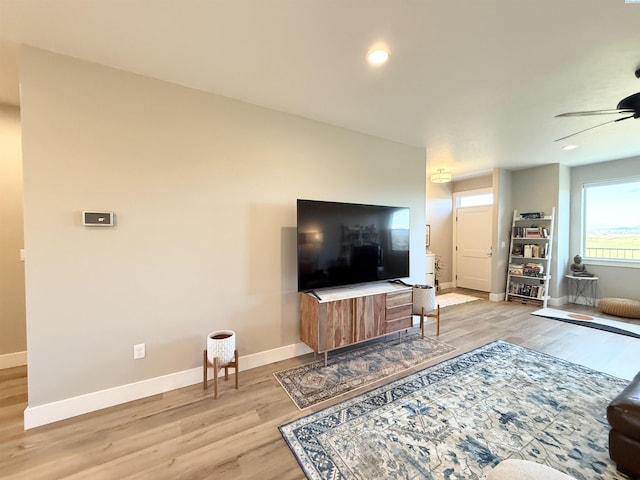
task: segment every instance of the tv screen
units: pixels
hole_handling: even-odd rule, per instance
[[[369,205],[297,199],[297,233],[298,291],[304,291],[330,287],[403,278],[409,276],[409,207],[402,207]]]

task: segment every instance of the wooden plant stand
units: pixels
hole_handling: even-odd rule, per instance
[[[217,399],[218,387],[218,375],[220,368],[224,368],[225,372],[225,380],[228,380],[228,370],[230,367],[235,369],[235,388],[239,389],[238,360],[238,350],[234,350],[234,360],[225,366],[223,367],[218,367],[218,359],[216,356],[213,363],[208,362],[207,349],[204,349],[203,354],[203,388],[205,391],[208,387],[208,368],[213,368],[214,376],[214,399]]]
[[[439,336],[440,332],[440,307],[438,304],[436,307],[435,313],[429,313],[425,314],[425,308],[423,307],[421,308],[420,321],[421,335],[423,339],[424,337],[425,317],[429,317],[436,318],[436,335]]]

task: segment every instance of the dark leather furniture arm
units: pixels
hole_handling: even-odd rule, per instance
[[[609,436],[609,456],[616,464],[619,471],[635,478],[640,478],[640,371],[628,386],[617,396],[611,402],[607,408],[607,418],[611,428]]]

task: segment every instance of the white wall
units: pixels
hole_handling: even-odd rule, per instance
[[[452,228],[453,222],[453,214],[452,183],[448,183],[436,184],[428,182],[426,187],[427,203],[426,223],[430,225],[430,247],[427,249],[438,256],[442,270],[440,271],[438,280],[441,288],[449,288],[452,284],[452,260],[453,232]]]
[[[208,331],[225,328],[235,329],[241,356],[299,343],[296,283],[295,200],[301,198],[410,206],[412,217],[412,282],[424,279],[425,151],[419,149],[65,57],[27,48],[22,53],[22,113],[24,156],[26,272],[30,407],[198,367]],[[86,228],[79,223],[82,209],[115,210],[115,228]],[[147,359],[132,361],[132,345],[144,342],[147,346]]]
[[[570,206],[571,168],[564,165],[558,165],[558,206],[556,210],[556,237],[553,255],[555,259],[557,267],[557,288],[555,296],[556,303],[564,304],[568,299],[568,280],[564,277],[568,272],[570,263],[573,261],[569,251],[571,225],[579,221],[579,217],[572,217]]]
[[[0,368],[10,367],[26,363],[25,293],[24,288],[24,267],[19,253],[23,245],[22,168],[21,147],[20,112],[17,107],[0,105],[0,253]]]
[[[567,237],[563,232],[568,230],[568,226],[558,222],[558,212],[560,185],[560,167],[558,163],[513,172],[512,194],[513,202],[513,208],[520,212],[541,211],[546,215],[550,215],[553,207],[556,211],[550,271],[551,277],[549,284],[549,294],[553,305],[553,299],[559,298],[559,291],[564,273],[560,268],[556,254],[558,250],[558,239]]]
[[[571,212],[570,249],[567,264],[568,269],[574,255],[580,252],[581,237],[582,199],[582,187],[585,183],[640,176],[640,157],[624,159],[578,167],[574,167],[571,171]],[[640,267],[632,266],[596,265],[584,261],[588,270],[598,276],[597,293],[598,298],[611,297],[622,297],[640,300],[640,292],[638,288],[640,281]],[[640,213],[637,220],[640,225]]]
[[[488,174],[482,176],[459,180],[452,183],[452,189],[453,193],[465,192],[466,191],[490,188],[492,188],[493,184],[493,178],[492,174]]]
[[[494,169],[492,177],[492,185],[494,197],[493,214],[493,225],[495,225],[493,237],[494,251],[492,262],[492,272],[490,300],[495,301],[500,301],[504,300],[506,292],[506,279],[510,253],[509,249],[511,240],[513,217],[513,203],[512,172],[504,169]]]

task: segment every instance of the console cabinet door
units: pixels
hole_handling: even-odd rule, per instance
[[[385,316],[386,294],[378,294],[355,298],[355,311],[356,319],[355,323],[354,342],[357,342],[381,336],[385,333]]]
[[[320,309],[317,299],[309,295],[300,292],[300,339],[304,342],[316,352],[323,351],[318,343],[321,341],[319,332],[320,330],[319,324],[320,320]]]
[[[319,333],[321,337],[325,337],[324,341],[321,340],[320,345],[325,344],[326,348],[322,348],[320,351],[330,350],[349,345],[354,342],[354,299],[345,299],[328,302],[322,305],[326,308],[326,312],[325,321],[320,323],[320,329]]]
[[[351,298],[321,303],[311,295],[301,294],[300,312],[301,316],[301,339],[317,353],[329,351],[341,347],[349,345],[354,342],[354,299]]]

